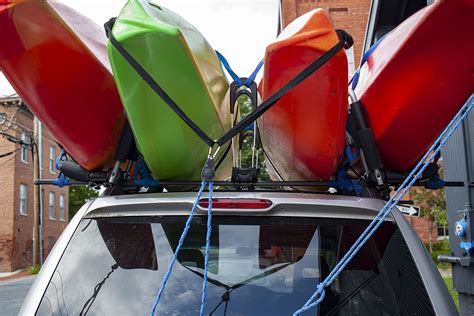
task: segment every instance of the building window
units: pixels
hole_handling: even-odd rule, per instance
[[[51,173],[55,173],[55,148],[54,146],[50,146],[49,163],[49,168]]]
[[[56,219],[55,218],[55,212],[54,208],[55,204],[55,194],[54,192],[50,192],[49,195],[49,218],[52,220]]]
[[[440,240],[449,239],[449,233],[448,226],[442,225],[437,225],[437,232],[438,236],[437,239]]]
[[[60,221],[65,221],[65,198],[64,194],[62,194],[60,195],[59,204],[59,215]]]
[[[30,141],[30,138],[24,133],[22,133],[21,136],[21,140],[23,143],[21,146],[20,156],[21,162],[26,163],[28,163],[28,145]]]
[[[21,216],[22,215],[27,215],[27,185],[25,184],[20,184],[20,204],[19,208]]]

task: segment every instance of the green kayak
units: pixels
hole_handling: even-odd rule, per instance
[[[130,53],[185,113],[212,139],[218,139],[231,125],[229,109],[221,105],[229,85],[224,74],[218,58],[214,50],[196,28],[175,13],[150,1],[132,0],[125,5],[115,23],[112,32],[117,41]],[[200,172],[207,158],[209,148],[166,104],[147,84],[109,42],[108,53],[117,86],[139,149],[154,177],[160,180],[200,180]],[[230,163],[224,163],[220,168],[217,177],[222,179],[230,174]]]

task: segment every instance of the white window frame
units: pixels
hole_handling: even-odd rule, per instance
[[[49,157],[49,169],[50,173],[56,174],[55,163],[55,159],[56,151],[54,146],[50,146]]]
[[[55,192],[51,191],[50,193],[49,191],[49,219],[51,220],[55,220],[55,208],[54,210],[55,204]]]
[[[25,216],[29,215],[28,214],[28,188],[27,184],[21,183],[20,182],[19,196],[20,200],[19,209],[20,215]]]
[[[64,194],[60,194],[59,199],[59,217],[60,221],[65,221],[65,196]]]
[[[355,72],[356,71],[355,67],[355,63],[354,50],[353,46],[346,50],[345,50],[348,62],[348,77],[351,78]]]
[[[22,143],[20,151],[20,161],[23,163],[28,164],[28,149],[27,145],[23,145]],[[29,143],[30,141],[29,137],[24,133],[22,133],[21,136],[21,141],[23,141],[25,143]]]
[[[437,232],[437,240],[442,240],[449,239],[449,227],[447,226],[442,225],[438,225],[436,226]],[[443,233],[442,235],[438,234],[438,231],[440,228],[443,229]]]

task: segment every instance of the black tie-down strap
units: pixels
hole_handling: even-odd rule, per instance
[[[336,30],[340,40],[338,43],[312,63],[267,99],[264,101],[254,110],[237,124],[223,135],[216,143],[220,146],[224,144],[255,121],[276,103],[288,92],[302,82],[332,58],[337,52],[343,48],[349,49],[353,44],[353,39],[348,33],[343,30]]]
[[[205,143],[211,147],[214,147],[215,141],[208,136],[195,122],[191,120],[173,100],[161,87],[141,65],[115,38],[112,34],[112,28],[116,18],[113,18],[104,24],[107,36],[112,44],[123,57],[137,73],[162,100],[193,130]]]
[[[261,104],[242,120],[225,133],[224,135],[217,140],[213,140],[186,115],[181,109],[141,65],[115,38],[112,33],[112,28],[116,18],[112,18],[104,25],[107,36],[112,44],[115,48],[137,73],[162,100],[208,145],[212,148],[215,145],[221,146],[238,134],[255,121],[283,97],[289,91],[299,84],[330,60],[337,52],[343,48],[349,49],[353,44],[353,40],[351,36],[343,30],[336,30],[339,37],[340,41],[329,50],[308,66],[301,72]]]

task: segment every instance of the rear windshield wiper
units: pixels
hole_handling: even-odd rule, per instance
[[[226,315],[228,302],[230,301],[230,293],[234,290],[272,274],[277,272],[294,263],[295,262],[288,262],[280,265],[274,268],[268,270],[260,274],[255,275],[247,279],[232,286],[223,283],[208,276],[207,279],[210,283],[222,288],[226,290],[222,296],[221,300],[213,310],[208,315],[212,315],[220,306],[224,301],[225,303],[224,315]],[[190,268],[183,265],[186,269],[203,278],[204,276],[203,274]]]
[[[105,282],[110,276],[119,266],[117,263],[113,265],[112,264],[111,269],[101,282],[98,283],[94,288],[93,294],[92,295],[84,304],[82,310],[81,310],[79,315],[86,315],[93,304],[98,294]]]

